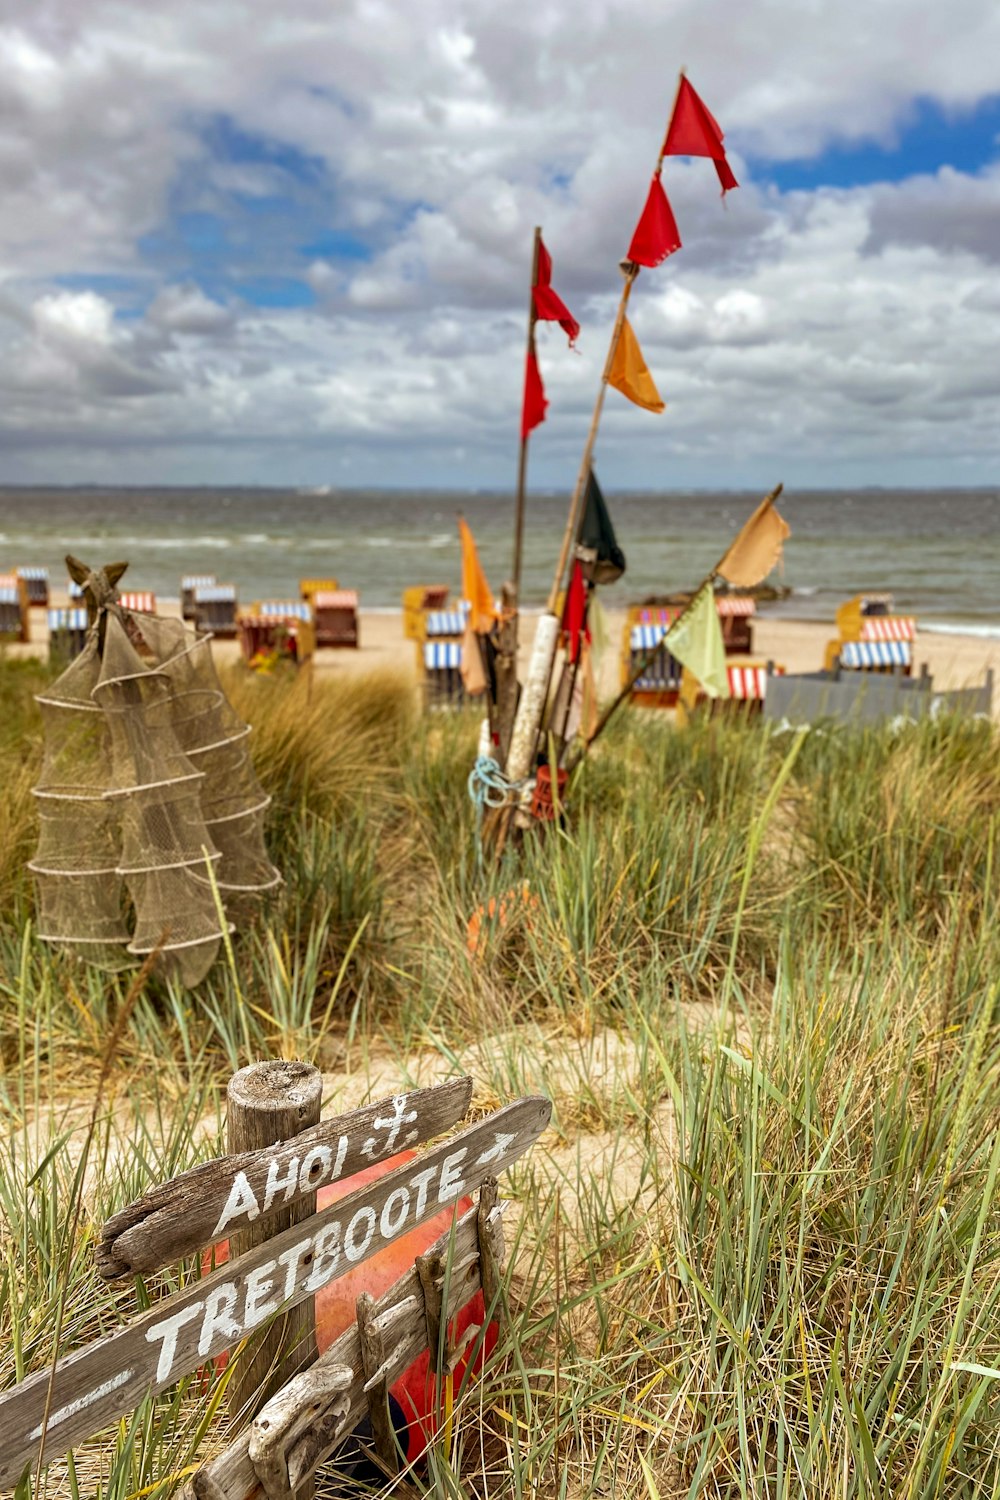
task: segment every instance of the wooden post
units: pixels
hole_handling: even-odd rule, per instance
[[[319,1069],[309,1063],[274,1060],[245,1067],[231,1077],[228,1087],[227,1149],[232,1154],[256,1150],[284,1141],[319,1122],[323,1082]],[[269,1398],[316,1359],[315,1304],[311,1296],[286,1312],[277,1314],[242,1353],[229,1388],[230,1409],[245,1421],[253,1417]],[[311,1193],[266,1219],[231,1233],[230,1261],[316,1213],[316,1194]]]

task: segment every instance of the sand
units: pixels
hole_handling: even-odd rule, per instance
[[[362,673],[383,668],[399,671],[417,680],[417,645],[403,636],[401,612],[361,611],[359,649],[320,650],[314,658],[317,673]],[[971,635],[919,632],[914,652],[915,672],[926,661],[937,689],[951,689],[981,684],[990,667],[1000,679],[1000,640]],[[837,635],[833,623],[768,618],[766,612],[755,621],[754,660],[773,660],[791,673],[822,669],[826,643]],[[602,697],[611,697],[620,687],[620,657],[625,618],[624,611],[608,611],[609,644],[600,666],[599,686]],[[48,647],[44,610],[33,609],[31,644],[5,647],[10,656],[44,655]],[[527,664],[538,615],[529,613],[523,617],[520,647],[522,673]],[[239,658],[236,641],[218,641],[214,649],[221,663]],[[994,716],[1000,717],[1000,680],[994,694]],[[162,614],[177,614],[177,605],[164,604]],[[53,604],[66,603],[65,599],[54,597]]]

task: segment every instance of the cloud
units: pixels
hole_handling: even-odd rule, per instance
[[[733,0],[614,3],[610,0],[421,0],[286,0],[178,0],[164,9],[110,0],[78,0],[0,25],[0,185],[6,210],[0,230],[0,432],[8,455],[0,479],[89,475],[322,482],[348,473],[370,482],[507,483],[520,399],[531,229],[543,223],[559,290],[584,325],[578,356],[551,327],[538,335],[551,415],[532,443],[535,482],[562,484],[574,471],[596,390],[619,283],[616,268],[640,208],[682,61],[724,125],[741,188],[723,206],[708,162],[669,161],[665,176],[685,249],[637,284],[630,315],[669,407],[658,420],[609,395],[600,453],[615,483],[754,482],[774,465],[801,484],[864,470],[873,481],[925,464],[928,481],[971,453],[984,476],[996,472],[1000,440],[995,378],[998,166],[859,188],[788,193],[755,184],[746,160],[808,158],[833,144],[897,138],[920,99],[961,114],[995,90],[1000,13],[990,0],[963,0],[915,19],[911,0],[773,1],[766,16]]]

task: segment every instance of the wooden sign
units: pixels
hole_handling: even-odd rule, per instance
[[[549,1100],[531,1096],[512,1103],[305,1221],[292,1227],[156,1306],[129,1326],[57,1361],[54,1372],[41,1370],[0,1399],[0,1489],[13,1487],[28,1467],[42,1464],[43,1423],[45,1453],[50,1457],[67,1450],[251,1333],[282,1308],[292,1307],[474,1189],[518,1159],[544,1131],[552,1112]]]
[[[302,1199],[322,1187],[441,1133],[465,1117],[472,1097],[472,1078],[464,1078],[429,1089],[395,1096],[313,1126],[274,1148],[210,1160],[157,1187],[113,1216],[105,1224],[96,1253],[98,1271],[108,1281],[135,1274],[148,1275]]]
[[[439,1303],[434,1318],[426,1301],[427,1279],[414,1267],[373,1304],[368,1324],[387,1346],[375,1380],[368,1376],[359,1328],[355,1323],[339,1336],[309,1369],[297,1375],[262,1408],[254,1422],[192,1476],[183,1492],[184,1500],[267,1500],[276,1495],[294,1495],[321,1463],[330,1457],[374,1405],[425,1348],[436,1354],[439,1323],[447,1323],[479,1289],[490,1303],[487,1266],[500,1267],[503,1261],[502,1204],[484,1214],[482,1205],[469,1210],[448,1233],[440,1237],[421,1259]],[[484,1257],[483,1234],[488,1241]]]

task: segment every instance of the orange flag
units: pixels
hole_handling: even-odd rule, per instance
[[[462,591],[464,599],[470,604],[469,626],[474,633],[486,635],[497,617],[493,595],[482,569],[473,537],[465,520],[460,516],[458,522],[462,554]]]
[[[755,511],[734,540],[716,571],[731,584],[740,587],[751,587],[762,581],[781,560],[783,544],[790,534],[790,529],[775,507],[772,497],[768,496]]]
[[[665,408],[643,356],[637,340],[627,319],[625,318],[608,377],[608,382],[635,404],[655,412],[662,412]]]

